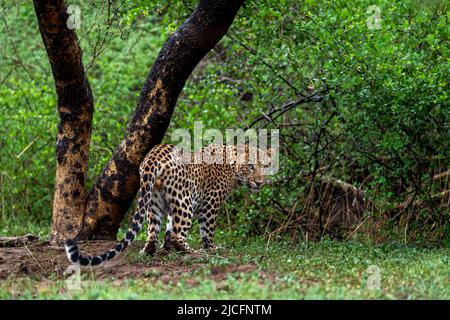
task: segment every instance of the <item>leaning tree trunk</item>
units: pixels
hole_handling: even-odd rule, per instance
[[[227,31],[244,0],[201,0],[192,14],[178,30],[169,37],[160,52],[144,84],[136,110],[130,122],[124,139],[114,152],[110,160],[98,178],[84,205],[84,194],[78,194],[80,202],[75,210],[68,210],[63,190],[59,208],[53,212],[52,238],[55,243],[75,235],[80,238],[114,239],[120,223],[131,204],[139,186],[138,168],[144,157],[155,144],[160,143],[166,131],[178,97],[186,81],[197,64],[217,43]],[[56,42],[46,41],[47,34],[43,32],[62,19],[68,18],[62,1],[48,1],[43,5],[38,5],[39,0],[34,0],[41,32],[51,63],[58,57]],[[72,164],[83,163],[83,187],[87,161],[87,148],[78,151],[69,148],[73,161],[64,163],[65,170],[57,181],[65,181],[67,172],[72,171]],[[77,41],[74,34],[70,39],[74,43],[65,45],[69,48],[76,47],[78,51],[70,50],[72,54],[79,53]],[[70,184],[68,188],[69,196],[74,197],[73,192],[78,189]],[[69,123],[67,130],[73,133],[74,127]],[[67,29],[63,30],[56,29],[65,34],[71,34]],[[69,136],[77,141],[78,133]],[[47,16],[42,17],[44,12],[48,12]],[[88,87],[87,80],[82,84]],[[81,64],[81,52],[78,57]],[[57,90],[59,100],[61,92]],[[54,223],[59,220],[65,223]],[[64,25],[56,24],[64,29]],[[58,83],[56,76],[54,81]],[[58,4],[53,8],[55,2]]]
[[[85,184],[88,165],[88,157],[93,111],[93,99],[89,82],[85,75],[81,52],[75,32],[67,28],[66,24],[68,16],[64,1],[48,1],[34,0],[34,4],[40,31],[47,53],[55,82],[58,101],[57,106],[60,118],[56,142],[56,174],[52,221],[52,238],[58,239],[62,237],[69,238],[76,236],[82,223],[83,216],[81,213],[85,211],[86,201],[86,191]]]

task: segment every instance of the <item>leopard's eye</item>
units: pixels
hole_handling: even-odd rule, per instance
[[[255,166],[253,164],[249,164],[248,167],[251,171],[254,171],[255,170]]]

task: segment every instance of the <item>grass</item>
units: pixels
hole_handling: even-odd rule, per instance
[[[259,238],[240,240],[233,239],[225,234],[220,234],[218,241],[223,247],[216,253],[212,253],[205,256],[181,256],[177,254],[169,254],[164,259],[169,262],[176,259],[190,272],[161,272],[150,267],[145,277],[137,278],[98,280],[91,273],[84,271],[81,275],[81,288],[70,288],[67,279],[52,277],[43,280],[11,277],[0,283],[0,299],[7,299],[450,299],[450,247],[418,247],[392,243],[380,245],[364,244],[360,242],[337,242],[328,240],[312,243],[301,243],[293,245],[287,241],[272,242],[267,245],[266,240]],[[380,288],[368,288],[369,278],[373,269],[378,269],[380,273]],[[150,264],[153,258],[140,256],[133,250],[126,254],[127,260],[131,263],[144,260]]]

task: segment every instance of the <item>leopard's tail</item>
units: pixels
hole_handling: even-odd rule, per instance
[[[87,255],[83,255],[79,252],[77,244],[72,240],[66,240],[65,249],[68,259],[73,263],[83,266],[95,266],[112,259],[121,252],[125,250],[129,244],[133,241],[142,227],[144,221],[147,205],[150,200],[152,191],[157,178],[160,174],[160,167],[156,166],[151,174],[147,173],[143,176],[141,178],[148,181],[149,189],[144,190],[141,185],[141,194],[138,203],[138,209],[134,215],[127,232],[124,238],[117,244],[115,248],[109,250],[101,255],[93,256]]]

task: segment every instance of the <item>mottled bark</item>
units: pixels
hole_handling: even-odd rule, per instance
[[[169,37],[160,52],[147,78],[141,93],[137,107],[128,127],[126,135],[97,180],[93,189],[89,194],[84,225],[80,238],[114,239],[116,235],[119,225],[137,192],[139,185],[138,167],[141,162],[150,149],[155,145],[161,142],[167,128],[178,97],[186,81],[197,64],[218,42],[226,33],[244,0],[200,0],[198,5],[192,14],[178,30]]]
[[[66,24],[68,16],[64,0],[34,0],[34,5],[41,35],[47,52],[55,83],[58,100],[57,105],[60,118],[56,142],[56,173],[52,223],[52,240],[56,242],[75,236],[79,231],[81,225],[86,202],[86,191],[85,184],[88,162],[88,156],[93,110],[93,99],[89,83],[85,75],[82,60],[82,55],[75,32],[69,29]]]

